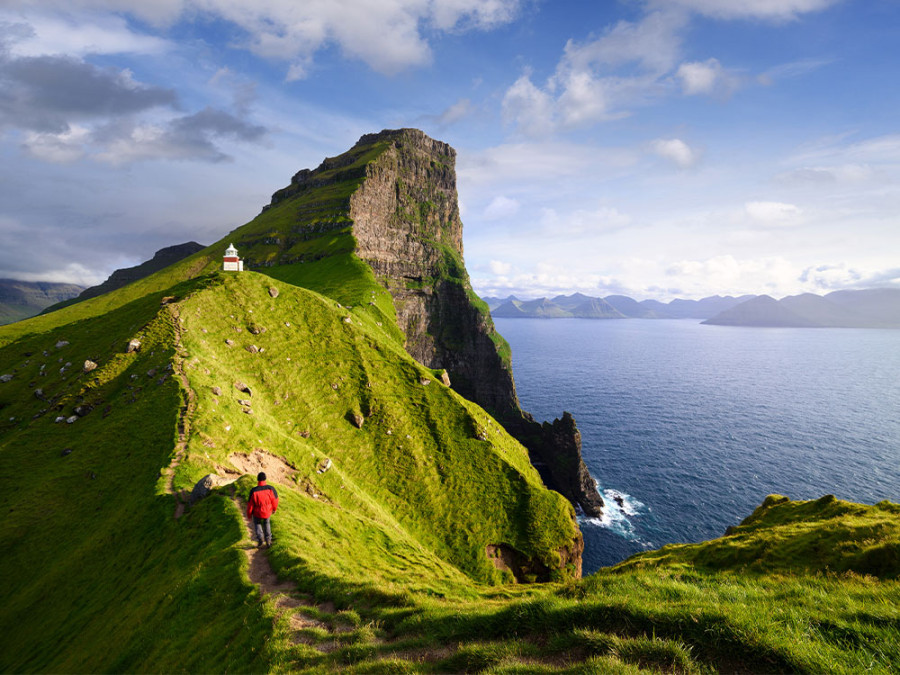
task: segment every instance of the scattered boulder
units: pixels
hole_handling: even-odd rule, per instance
[[[128,343],[126,349],[126,353],[131,353],[140,350],[141,344],[140,340],[135,339],[131,339]]]
[[[73,448],[66,448],[62,450],[61,455],[63,457],[67,456],[73,452]]]
[[[332,461],[330,458],[326,458],[323,462],[320,463],[317,469],[317,473],[322,474],[329,470],[332,466]]]
[[[277,298],[279,296],[279,292],[277,288],[273,287],[269,287],[268,291],[270,296],[273,298]]]
[[[176,300],[175,296],[167,296],[162,298],[160,304],[162,305],[166,305]]]
[[[253,323],[248,326],[248,330],[251,334],[258,335],[262,333],[266,332],[266,328],[257,324]]]
[[[192,505],[198,501],[208,496],[215,488],[232,483],[235,480],[213,474],[208,474],[197,482],[193,488],[189,497],[189,503]]]
[[[77,415],[72,415],[66,419],[66,423],[68,424],[72,424],[79,419]]]
[[[65,416],[57,416],[54,421],[55,423],[59,423],[65,421]]]
[[[4,375],[0,375],[0,382],[4,383],[9,382],[12,378],[13,380],[13,375],[11,374],[2,374]]]
[[[86,373],[90,372],[94,370],[98,367],[97,363],[89,359],[84,362],[83,368],[83,372]]]
[[[362,428],[364,422],[364,418],[360,413],[352,412],[347,415],[350,422],[357,428]]]
[[[56,343],[55,348],[57,349],[61,349],[66,346],[70,344],[68,341],[64,340],[60,340]]]
[[[452,386],[451,385],[450,379],[447,371],[445,370],[444,370],[441,375],[441,380],[444,385],[448,387]]]
[[[241,381],[234,382],[234,387],[240,391],[252,396],[252,392],[248,386]]]
[[[303,430],[299,432],[299,435],[304,438],[309,438],[311,434],[312,433],[308,430]]]
[[[252,405],[251,401],[249,400],[242,399],[238,399],[238,403],[243,406],[247,406],[248,407]]]
[[[157,371],[156,370],[155,368],[152,368],[147,371],[147,376],[149,377],[153,377],[155,376]]]
[[[246,414],[251,415],[253,414],[253,410],[252,409],[248,407],[244,407],[243,409],[242,407],[242,412]]]
[[[74,408],[74,412],[75,412],[77,416],[82,417],[86,416],[94,407],[88,404],[84,404],[78,406]]]
[[[220,387],[214,385],[211,389],[212,393],[216,396],[220,396],[222,392]]]
[[[351,317],[344,317],[343,320],[343,322],[348,324],[352,323]]]
[[[419,379],[419,381],[422,386],[426,386],[430,384],[431,380],[427,378],[423,377]]]
[[[254,354],[260,352],[259,348],[255,345],[252,344],[245,347],[245,348],[249,353]]]
[[[230,347],[234,345],[235,344],[233,340],[229,339],[225,339],[225,344]]]
[[[34,396],[39,399],[43,401],[44,395],[43,388],[39,388],[34,391]]]

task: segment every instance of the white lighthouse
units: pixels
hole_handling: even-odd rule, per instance
[[[223,271],[237,271],[239,272],[243,271],[243,261],[238,256],[237,250],[232,243],[226,250],[223,260]]]

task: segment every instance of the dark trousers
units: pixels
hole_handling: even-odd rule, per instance
[[[272,535],[270,522],[270,518],[261,518],[253,516],[253,520],[257,539],[258,542],[272,542]]]

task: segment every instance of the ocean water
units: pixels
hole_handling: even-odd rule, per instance
[[[621,561],[637,552],[671,543],[700,541],[720,536],[729,525],[740,523],[768,494],[779,493],[794,499],[812,499],[827,494],[858,502],[900,501],[900,330],[752,328],[705,326],[693,320],[661,320],[495,319],[496,326],[512,347],[514,373],[521,405],[540,421],[557,418],[565,409],[574,415],[582,435],[584,460],[597,481],[607,507],[603,519],[580,519],[585,539],[584,573]]]

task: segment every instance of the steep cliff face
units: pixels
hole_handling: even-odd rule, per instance
[[[406,348],[412,356],[428,367],[446,369],[455,389],[502,419],[518,413],[518,405],[508,356],[508,347],[496,332],[487,310],[471,289],[463,261],[462,224],[459,215],[455,175],[455,151],[447,144],[431,139],[419,130],[410,129],[363,136],[357,145],[366,146],[387,142],[387,148],[366,167],[366,177],[348,202],[358,256],[367,262],[393,297],[399,325],[406,335]]]

